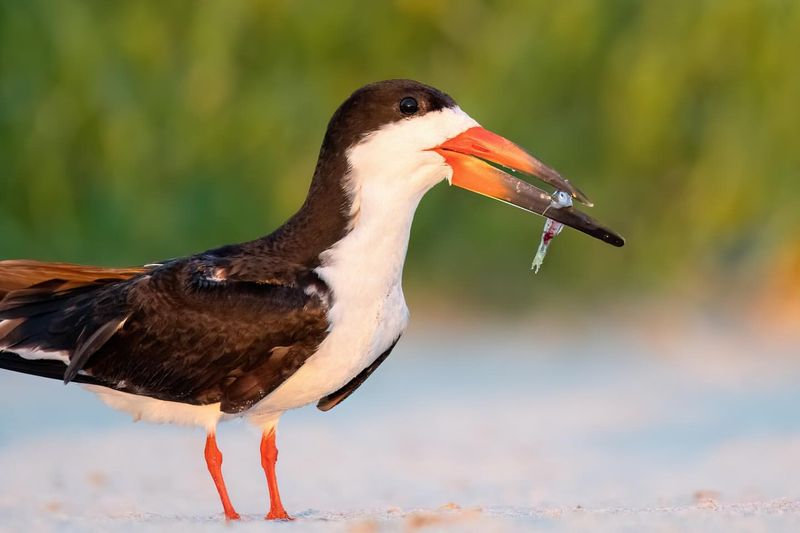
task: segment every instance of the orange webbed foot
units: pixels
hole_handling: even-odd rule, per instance
[[[270,510],[268,514],[267,514],[265,518],[266,520],[285,521],[291,521],[295,520],[293,517],[289,516],[287,512],[282,509],[277,510]]]

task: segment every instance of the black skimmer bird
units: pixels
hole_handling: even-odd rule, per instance
[[[0,368],[82,384],[111,406],[131,413],[136,420],[201,426],[207,431],[205,458],[228,520],[240,517],[231,505],[221,471],[222,457],[214,437],[218,422],[243,416],[263,430],[261,453],[270,499],[269,519],[289,519],[280,499],[276,477],[276,427],[282,412],[315,402],[325,412],[351,395],[388,356],[410,319],[400,282],[414,213],[423,195],[442,180],[555,220],[615,246],[623,246],[623,238],[576,209],[553,202],[553,196],[511,175],[514,171],[536,177],[587,206],[588,198],[559,174],[506,139],[483,128],[443,92],[411,80],[389,80],[368,85],[355,91],[335,112],[329,124],[305,203],[286,223],[265,237],[137,268],[122,269],[15,260],[0,262]]]

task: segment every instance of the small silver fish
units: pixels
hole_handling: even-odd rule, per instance
[[[551,241],[560,233],[564,226],[563,224],[552,219],[546,218],[539,246],[536,254],[531,265],[531,269],[537,274],[542,265]],[[559,209],[572,206],[572,198],[569,193],[562,191],[556,191],[552,196],[550,208]]]

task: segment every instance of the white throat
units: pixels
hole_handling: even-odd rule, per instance
[[[351,201],[350,232],[339,242],[323,254],[318,274],[332,289],[334,301],[330,319],[332,325],[344,318],[344,314],[357,313],[367,315],[361,318],[375,333],[371,339],[364,339],[364,348],[375,358],[404,330],[408,316],[402,291],[402,275],[413,217],[423,195],[436,184],[452,175],[452,170],[442,157],[430,150],[478,123],[456,107],[428,113],[424,116],[392,123],[370,134],[348,151],[349,170],[346,184]]]
[[[440,155],[430,150],[478,123],[457,107],[429,113],[420,117],[391,123],[372,133],[347,151],[349,169],[345,184],[351,201],[350,232],[321,256],[320,277],[328,283],[333,292],[334,302],[353,302],[346,309],[372,308],[396,297],[406,312],[402,292],[402,274],[413,216],[422,197],[431,187],[452,175],[452,170]],[[331,319],[332,323],[341,318],[342,306],[335,305]]]
[[[395,289],[402,296],[402,274],[413,217],[423,195],[433,186],[452,175],[452,170],[440,155],[430,150],[478,123],[456,107],[428,113],[424,116],[392,123],[367,136],[347,152],[349,167],[346,184],[351,202],[350,231],[344,238],[321,256],[322,267],[317,272],[332,287],[335,300],[351,293],[353,298],[378,300]]]

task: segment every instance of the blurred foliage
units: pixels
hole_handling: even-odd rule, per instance
[[[535,278],[528,272],[543,220],[468,193],[439,185],[422,202],[413,231],[405,278],[417,300],[500,304],[518,308],[566,294],[595,297],[672,290],[682,285],[727,284],[763,275],[774,253],[796,244],[800,215],[800,1],[741,0],[660,2],[566,0],[560,1],[397,0],[393,2],[239,1],[95,1],[1,0],[0,5],[0,258],[23,257],[116,265],[138,264],[256,237],[278,226],[303,201],[327,120],[337,105],[361,84],[380,79],[409,76],[447,91],[482,124],[526,147],[580,185],[597,203],[593,214],[628,237],[628,245],[620,251],[568,230],[553,246],[541,274]]]

